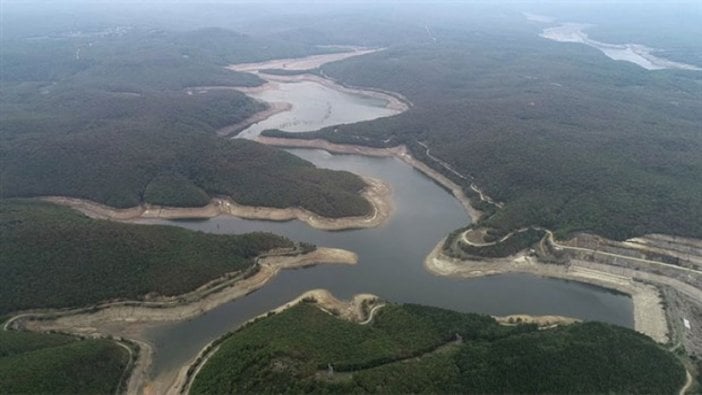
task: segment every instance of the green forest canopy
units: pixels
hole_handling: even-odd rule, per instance
[[[414,305],[390,305],[382,308],[369,325],[360,325],[333,316],[312,305],[303,303],[280,313],[253,323],[228,336],[196,376],[191,390],[193,394],[305,392],[310,393],[657,393],[677,393],[685,380],[685,371],[676,357],[648,338],[632,330],[594,322],[538,331],[534,325],[500,326],[492,317]]]
[[[699,131],[702,115],[697,109],[702,99],[702,73],[687,71],[649,71],[629,63],[612,61],[593,48],[546,41],[534,33],[440,31],[437,44],[396,46],[373,54],[324,65],[324,73],[351,85],[374,87],[401,93],[415,104],[408,112],[393,117],[330,128],[307,134],[295,133],[295,138],[325,138],[333,142],[380,146],[408,145],[415,155],[442,170],[427,156],[419,141],[430,147],[430,152],[473,180],[455,179],[467,187],[472,180],[506,207],[485,224],[508,231],[535,224],[557,230],[561,237],[576,231],[590,231],[616,240],[653,232],[702,237],[702,135]]]
[[[63,195],[88,199],[116,207],[131,207],[144,203],[186,207],[203,206],[214,196],[229,196],[241,204],[276,207],[301,207],[328,217],[366,215],[370,210],[370,204],[358,195],[366,183],[351,173],[317,169],[309,163],[286,153],[251,142],[220,139],[214,134],[217,129],[242,121],[265,107],[235,90],[196,90],[194,86],[254,86],[263,82],[256,76],[223,69],[229,63],[317,53],[323,50],[310,45],[255,38],[219,29],[177,33],[136,29],[117,36],[81,38],[69,37],[41,40],[16,39],[3,41],[0,51],[3,73],[0,121],[0,198]]]
[[[106,394],[115,393],[129,361],[129,355],[126,349],[109,340],[81,340],[68,335],[7,331],[0,330],[0,394],[15,394],[61,393],[70,394]]]
[[[218,235],[201,233],[171,226],[149,226],[90,219],[74,210],[48,203],[33,201],[4,200],[0,202],[0,294],[0,315],[24,309],[44,308],[80,307],[111,299],[139,299],[150,293],[168,296],[183,294],[227,273],[247,270],[252,267],[256,256],[275,248],[293,247],[294,243],[283,237],[265,233],[255,233],[240,235]]]

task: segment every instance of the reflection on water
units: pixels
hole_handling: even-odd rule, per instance
[[[565,315],[633,327],[631,298],[588,285],[521,274],[513,274],[468,280],[432,276],[423,267],[423,259],[438,241],[452,230],[467,224],[469,220],[459,203],[431,180],[402,162],[391,158],[373,158],[348,155],[331,155],[321,150],[289,150],[321,167],[344,170],[385,180],[392,185],[395,211],[389,222],[380,228],[337,232],[326,232],[313,229],[298,221],[283,222],[251,221],[228,217],[220,217],[205,221],[177,221],[144,220],[143,223],[165,223],[213,233],[241,233],[253,231],[268,231],[325,246],[344,248],[359,253],[359,263],[355,266],[320,265],[313,268],[284,271],[260,290],[242,299],[233,301],[192,320],[166,325],[150,330],[147,335],[157,347],[153,370],[156,374],[176,368],[189,360],[208,342],[235,328],[243,321],[287,302],[305,291],[316,288],[327,288],[338,297],[345,298],[357,293],[373,293],[391,301],[427,304],[468,312],[477,312],[502,315],[517,313]]]

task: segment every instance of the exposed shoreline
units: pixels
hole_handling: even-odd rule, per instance
[[[407,111],[411,106],[411,102],[407,99],[398,94],[392,94],[381,90],[370,88],[359,88],[346,86],[329,78],[324,77],[312,74],[304,74],[289,76],[285,76],[264,74],[264,76],[257,74],[262,78],[270,82],[259,87],[244,90],[240,90],[244,93],[258,92],[276,88],[274,82],[290,83],[303,82],[313,82],[324,86],[333,90],[353,95],[370,97],[387,101],[386,108],[396,111],[400,113]]]
[[[272,314],[278,314],[301,303],[311,303],[321,310],[327,313],[360,325],[366,325],[372,322],[375,313],[386,304],[378,297],[372,294],[356,294],[349,300],[341,300],[335,297],[328,289],[315,289],[306,292],[289,302],[285,304],[249,320],[237,328],[233,333],[254,321],[268,316]],[[171,394],[188,394],[195,378],[207,362],[219,349],[221,345],[215,343],[230,334],[226,334],[203,348],[193,362],[182,368],[173,384],[166,393]],[[568,325],[581,321],[573,318],[560,316],[535,316],[523,314],[503,316],[492,316],[500,325],[511,326],[526,324],[536,324],[541,331],[564,325]]]
[[[343,319],[363,325],[368,324],[372,318],[375,311],[384,305],[376,295],[370,294],[357,294],[347,301],[337,299],[328,289],[316,289],[305,292],[291,301],[268,312],[253,318],[239,326],[235,331],[244,327],[254,321],[272,314],[278,314],[301,303],[312,303],[321,310],[339,317]],[[172,384],[164,393],[171,394],[188,394],[194,379],[212,355],[218,351],[220,345],[214,346],[214,343],[234,332],[230,332],[215,340],[203,348],[195,359],[181,369]],[[374,306],[366,313],[363,307]]]
[[[647,70],[677,69],[682,70],[700,71],[702,68],[694,65],[678,62],[667,59],[654,55],[655,49],[639,44],[614,44],[598,41],[590,38],[585,30],[593,25],[578,23],[562,23],[555,27],[545,28],[540,35],[540,37],[559,42],[579,43],[584,44],[599,50],[606,56],[615,61],[627,61],[635,64]]]
[[[251,63],[242,63],[229,65],[226,68],[233,71],[242,72],[255,72],[262,69],[279,69],[300,71],[314,69],[324,64],[366,54],[377,52],[383,50],[383,48],[377,48],[357,47],[347,47],[350,51],[313,55],[295,58],[277,59]]]
[[[484,214],[472,206],[469,199],[465,194],[460,186],[435,170],[412,156],[406,146],[402,145],[390,148],[376,148],[357,145],[331,143],[331,142],[321,139],[304,139],[282,138],[259,136],[256,141],[268,145],[292,148],[300,148],[321,149],[332,153],[358,155],[376,157],[394,157],[401,160],[427,176],[451,192],[456,199],[460,202],[466,212],[473,222],[477,222]]]
[[[189,293],[156,301],[125,301],[106,303],[91,307],[69,310],[51,310],[23,313],[15,316],[6,322],[3,329],[23,329],[39,332],[56,331],[86,337],[100,337],[111,336],[127,338],[141,346],[138,360],[128,382],[128,389],[144,389],[147,385],[159,393],[168,388],[170,383],[147,383],[149,367],[153,358],[153,348],[143,336],[143,329],[156,322],[185,320],[200,315],[221,305],[244,296],[262,287],[281,270],[307,267],[323,263],[356,265],[358,258],[355,253],[341,249],[320,247],[310,253],[296,255],[272,255],[261,257],[257,263],[259,270],[251,276],[228,274]]]
[[[224,215],[228,215],[247,219],[279,221],[299,220],[314,228],[322,230],[342,230],[377,227],[386,222],[392,214],[393,206],[391,195],[391,187],[383,181],[368,177],[362,177],[367,186],[360,194],[369,202],[373,212],[365,216],[332,218],[322,216],[302,208],[277,208],[258,206],[249,206],[241,205],[228,198],[214,198],[207,206],[186,208],[168,207],[146,204],[132,208],[118,209],[88,200],[77,198],[58,196],[41,197],[42,200],[76,209],[88,217],[96,219],[107,219],[116,221],[127,222],[143,219],[169,219],[212,218]]]
[[[444,255],[441,251],[445,240],[441,240],[426,258],[424,264],[425,268],[434,275],[461,278],[473,278],[511,273],[527,273],[549,278],[568,280],[594,285],[624,293],[632,298],[634,309],[634,326],[635,330],[648,336],[660,343],[666,343],[668,339],[668,325],[659,290],[652,285],[643,283],[625,269],[612,267],[608,265],[577,260],[573,260],[567,265],[546,264],[540,263],[522,254],[502,259],[485,259],[478,261],[465,261]]]
[[[265,104],[267,108],[254,114],[240,122],[221,128],[216,132],[218,136],[223,137],[234,135],[251,126],[281,112],[289,111],[292,107],[291,103],[279,102]]]

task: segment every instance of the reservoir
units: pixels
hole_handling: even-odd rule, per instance
[[[313,163],[319,167],[347,171],[380,179],[391,185],[394,210],[388,222],[378,228],[332,232],[316,230],[299,221],[279,222],[246,220],[225,216],[204,220],[140,220],[145,224],[168,224],[211,233],[234,234],[256,231],[267,231],[321,246],[343,248],[358,253],[359,261],[356,266],[336,265],[319,265],[308,269],[285,270],[259,290],[245,297],[229,302],[191,320],[172,322],[146,329],[145,336],[155,348],[152,376],[168,375],[190,361],[209,342],[234,329],[246,320],[286,303],[306,291],[318,288],[329,289],[336,297],[347,298],[358,293],[372,293],[391,302],[424,304],[468,312],[502,315],[521,313],[539,315],[563,315],[633,327],[633,306],[629,297],[590,285],[523,274],[509,274],[468,280],[435,276],[424,270],[423,261],[436,243],[452,231],[468,224],[470,220],[459,202],[448,192],[424,175],[405,163],[393,158],[366,157],[354,155],[333,155],[325,151],[313,149],[290,149],[289,152]],[[393,115],[382,98],[361,96],[335,90],[332,85],[313,82],[296,82],[286,83],[278,81],[276,90],[265,91],[265,100],[290,101],[291,108],[250,127],[240,135],[254,138],[262,129],[277,128],[291,131],[314,130],[324,126]],[[311,98],[303,104],[295,101]]]

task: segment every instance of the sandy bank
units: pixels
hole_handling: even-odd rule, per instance
[[[638,44],[616,44],[606,43],[591,39],[584,30],[592,27],[593,25],[577,23],[562,23],[561,25],[544,29],[540,35],[541,37],[559,42],[580,43],[596,48],[611,59],[616,60],[632,62],[647,70],[675,69],[699,71],[702,69],[697,66],[673,61],[654,55],[655,50],[644,45]]]
[[[319,84],[336,91],[352,95],[369,97],[379,99],[386,101],[385,107],[398,113],[408,110],[411,106],[410,101],[403,96],[396,93],[392,93],[373,88],[356,88],[343,85],[333,80],[316,75],[310,74],[305,74],[289,76],[272,75],[266,74],[260,76],[270,82],[257,89],[240,90],[245,93],[251,93],[263,91],[270,89],[276,89],[275,82],[287,83],[306,82],[311,82]]]
[[[83,199],[57,196],[43,197],[42,200],[73,208],[92,218],[113,220],[126,222],[141,219],[175,219],[198,218],[211,218],[223,215],[228,215],[248,219],[278,221],[300,220],[315,228],[323,230],[340,230],[376,227],[386,222],[391,215],[393,209],[390,186],[382,181],[368,177],[362,177],[368,186],[360,193],[371,205],[373,211],[367,216],[332,218],[322,216],[302,208],[276,208],[257,206],[247,206],[239,204],[228,198],[215,198],[207,205],[202,207],[184,208],[168,207],[146,204],[128,209],[117,209],[91,201]]]
[[[264,110],[256,113],[244,120],[235,124],[233,124],[217,130],[217,135],[224,137],[234,135],[254,124],[262,121],[274,115],[282,112],[289,111],[292,107],[291,103],[277,102],[272,103],[266,103],[267,108]]]
[[[463,278],[472,278],[509,273],[528,273],[544,277],[568,280],[591,284],[618,291],[631,296],[634,307],[634,326],[637,331],[647,335],[659,343],[665,343],[668,339],[668,327],[660,293],[657,288],[641,281],[651,282],[650,274],[646,273],[639,275],[637,271],[591,262],[572,260],[568,265],[543,264],[530,257],[520,254],[509,258],[474,261],[464,261],[446,256],[441,251],[444,241],[442,239],[426,258],[424,263],[427,270],[436,275]]]
[[[577,322],[581,322],[581,320],[569,317],[553,315],[545,315],[537,316],[522,314],[513,314],[515,315],[501,316],[492,316],[500,325],[511,326],[523,324],[536,324],[541,329],[549,329],[558,326],[565,325],[569,325]]]
[[[356,264],[358,259],[356,254],[346,250],[321,247],[310,253],[298,255],[270,255],[262,257],[258,260],[259,270],[252,275],[227,275],[185,295],[144,302],[120,302],[106,303],[89,308],[61,311],[50,311],[20,314],[14,317],[5,324],[4,328],[24,329],[40,332],[55,331],[93,337],[112,336],[119,338],[127,338],[140,345],[140,352],[129,380],[127,393],[165,393],[172,381],[164,382],[148,382],[149,378],[148,374],[153,354],[153,348],[143,337],[143,330],[155,322],[183,320],[202,314],[223,304],[248,294],[263,286],[281,270],[305,267],[321,263]],[[323,293],[316,292],[320,302],[338,309],[343,314],[360,314],[351,309],[343,309],[341,304],[333,305],[334,300]],[[359,312],[364,300],[372,299],[364,297],[355,301]],[[168,381],[175,377],[166,375]]]
[[[339,300],[326,289],[316,289],[304,293],[290,302],[246,322],[240,328],[256,320],[272,314],[277,314],[300,303],[309,303],[313,304],[323,311],[338,317],[361,324],[368,323],[374,313],[383,305],[377,296],[370,294],[358,294],[348,301]],[[218,350],[220,346],[213,346],[214,342],[207,345],[192,362],[181,369],[168,389],[162,388],[166,394],[187,394],[194,379],[207,362]]]
[[[97,333],[102,325],[110,322],[143,323],[159,321],[174,321],[188,319],[204,313],[230,301],[246,295],[262,287],[282,269],[300,268],[322,263],[356,264],[358,259],[355,253],[340,249],[320,247],[310,253],[295,255],[270,255],[258,259],[258,270],[253,273],[239,273],[226,275],[203,286],[192,292],[174,297],[164,297],[142,302],[138,301],[123,301],[106,303],[87,308],[63,311],[52,311],[41,313],[29,313],[15,317],[11,325],[37,331],[55,330],[83,334]],[[34,319],[41,317],[42,321]]]
[[[239,72],[254,72],[263,69],[305,70],[315,69],[324,64],[366,54],[376,52],[383,49],[379,48],[374,49],[362,47],[346,47],[352,51],[327,54],[313,55],[300,58],[295,58],[279,59],[253,63],[234,64],[227,67],[228,69]]]
[[[484,214],[471,206],[469,198],[464,193],[462,187],[427,165],[411,156],[406,146],[403,145],[390,148],[375,148],[357,145],[341,144],[332,143],[322,139],[311,139],[313,140],[299,139],[279,138],[259,136],[256,141],[269,145],[282,147],[297,148],[308,148],[321,149],[333,153],[347,154],[378,157],[394,157],[399,159],[408,164],[432,179],[440,185],[450,191],[461,204],[474,223]]]

